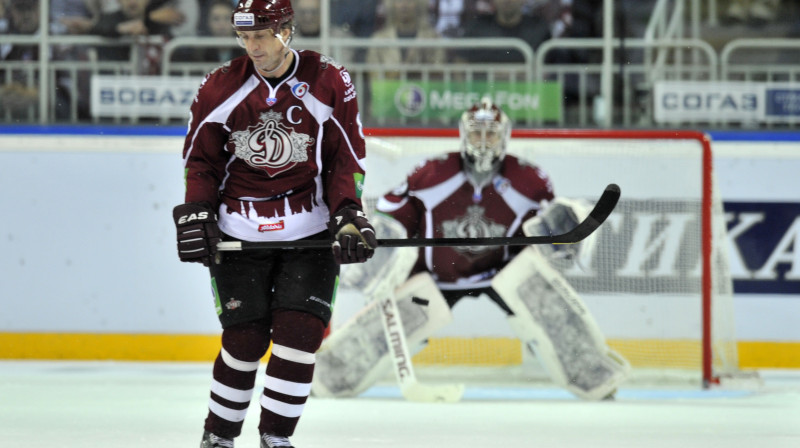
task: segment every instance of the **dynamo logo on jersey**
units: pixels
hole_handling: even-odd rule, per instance
[[[254,13],[234,13],[234,26],[254,26],[255,22]]]

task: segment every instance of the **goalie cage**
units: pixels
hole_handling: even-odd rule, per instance
[[[621,200],[607,222],[583,243],[577,255],[555,250],[551,258],[554,265],[578,291],[603,331],[610,347],[624,356],[632,364],[631,382],[639,381],[666,384],[675,380],[699,382],[706,388],[723,380],[759,377],[755,372],[745,374],[739,369],[734,317],[732,282],[727,258],[726,225],[722,203],[714,184],[712,149],[708,135],[694,131],[538,130],[515,130],[507,151],[540,167],[551,177],[557,195],[594,201],[607,183],[617,183],[622,188]],[[507,328],[482,329],[474,324],[458,327],[459,314],[470,312],[461,302],[454,310],[454,326],[430,338],[427,346],[412,358],[421,378],[463,376],[466,381],[546,378],[543,371]],[[367,210],[371,213],[378,196],[399,185],[418,162],[445,152],[460,150],[457,131],[436,129],[372,129],[367,131],[367,174],[364,187]],[[334,314],[333,329],[347,317],[346,311]]]

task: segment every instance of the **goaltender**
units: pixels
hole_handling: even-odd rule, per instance
[[[547,261],[558,248],[538,246],[509,246],[382,248],[370,262],[350,267],[342,272],[342,284],[367,292],[390,289],[394,294],[410,347],[418,346],[451,320],[450,309],[466,297],[487,297],[506,313],[509,326],[526,347],[532,350],[556,383],[582,398],[592,400],[610,398],[629,372],[629,363],[611,349],[578,294]],[[463,113],[459,125],[461,149],[421,163],[404,182],[379,200],[373,222],[381,238],[481,238],[559,234],[568,231],[586,217],[589,207],[581,201],[556,197],[549,177],[539,168],[505,152],[512,133],[509,118],[486,97]],[[382,328],[376,300],[328,336],[319,353],[312,389],[315,395],[339,397],[359,395],[385,374],[391,365],[389,349]]]

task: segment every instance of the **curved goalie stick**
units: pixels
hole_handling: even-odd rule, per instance
[[[459,402],[464,392],[464,384],[426,384],[418,381],[415,373],[398,306],[391,292],[383,291],[376,294],[379,306],[384,333],[391,357],[392,366],[402,395],[406,399],[413,402]]]
[[[566,233],[555,235],[509,237],[461,238],[420,238],[378,239],[378,247],[431,247],[490,246],[546,244],[576,244],[591,235],[607,218],[614,209],[620,197],[620,187],[615,184],[609,184],[604,191],[587,218]],[[245,241],[230,241],[220,242],[217,247],[219,251],[232,251],[262,249],[323,248],[330,247],[332,240],[318,240],[272,241],[255,242]]]

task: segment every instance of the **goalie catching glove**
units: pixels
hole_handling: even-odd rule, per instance
[[[220,233],[217,223],[216,214],[207,202],[200,203],[187,203],[176,206],[173,210],[173,216],[177,231],[177,244],[179,257],[182,262],[201,262],[207,267],[217,252],[217,245],[220,241]]]
[[[374,228],[369,223],[364,212],[358,206],[350,205],[341,209],[332,215],[331,220],[328,224],[329,230],[334,240],[332,247],[334,257],[339,264],[360,263],[364,262],[373,256],[375,249],[378,245]]]

